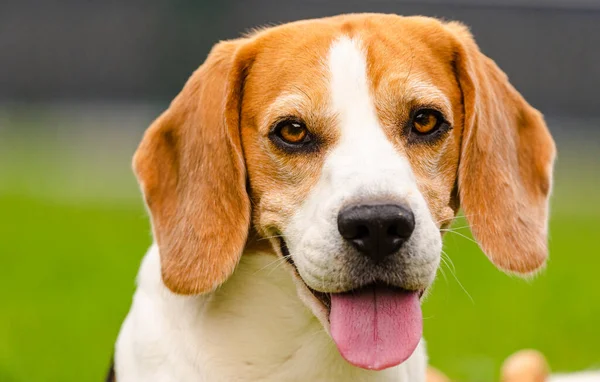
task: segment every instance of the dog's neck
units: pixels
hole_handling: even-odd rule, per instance
[[[398,367],[379,372],[368,371],[351,366],[340,355],[331,339],[321,324],[298,297],[295,284],[290,274],[273,255],[257,253],[245,253],[233,276],[213,294],[202,296],[178,296],[166,289],[161,279],[158,249],[154,245],[144,259],[138,278],[138,287],[131,310],[126,320],[117,344],[117,376],[119,382],[138,380],[151,381],[343,381],[371,381],[424,382],[426,358],[421,344],[410,359]]]

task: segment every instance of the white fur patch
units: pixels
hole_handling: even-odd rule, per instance
[[[300,300],[289,269],[272,255],[255,253],[245,254],[232,277],[214,293],[203,296],[182,296],[171,293],[162,283],[158,248],[155,244],[144,258],[138,278],[138,286],[130,312],[122,327],[117,343],[115,357],[117,382],[217,382],[238,381],[242,382],[321,381],[424,382],[426,361],[424,345],[420,345],[412,356],[403,365],[380,372],[370,371],[354,367],[343,359],[321,324]]]
[[[587,371],[589,372],[584,372],[569,374],[558,374],[550,377],[549,382],[596,382],[600,381],[600,371]]]
[[[405,287],[424,288],[432,282],[438,265],[441,249],[441,238],[423,197],[418,190],[415,178],[408,161],[393,145],[385,134],[379,122],[371,95],[365,56],[359,40],[343,37],[332,44],[327,61],[330,79],[331,114],[337,115],[337,126],[331,126],[340,130],[340,140],[327,156],[318,182],[284,231],[289,250],[303,279],[311,288],[324,292],[338,292],[356,288],[365,284],[365,280],[358,280],[355,273],[350,269],[357,261],[355,252],[337,231],[337,216],[343,207],[350,204],[380,202],[403,204],[410,207],[415,215],[416,227],[411,239],[404,245],[402,254],[393,259],[394,265],[385,269],[363,270],[362,277],[397,285],[401,276]]]

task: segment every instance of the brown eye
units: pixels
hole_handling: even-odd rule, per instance
[[[303,124],[296,122],[286,122],[278,128],[278,133],[279,137],[287,143],[296,144],[303,143],[308,136],[308,132],[306,128]]]
[[[434,110],[428,109],[424,109],[418,111],[413,118],[412,127],[417,132],[421,134],[428,134],[433,132],[437,130],[443,122],[443,119],[440,113]]]
[[[270,137],[272,141],[283,149],[290,150],[305,150],[311,148],[312,144],[312,137],[304,123],[296,119],[287,119],[279,122],[274,126],[270,133]]]

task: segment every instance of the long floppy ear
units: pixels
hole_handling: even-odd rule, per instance
[[[456,39],[455,66],[459,82],[463,95],[465,116],[458,179],[460,204],[471,226],[472,231],[480,246],[494,264],[505,271],[526,274],[533,272],[543,266],[547,257],[547,236],[548,202],[552,184],[552,173],[555,154],[555,145],[541,114],[527,103],[511,85],[506,76],[493,61],[481,53],[466,27],[458,23],[447,24]]]
[[[239,260],[246,242],[250,221],[250,204],[246,189],[246,174],[240,138],[239,117],[244,73],[248,65],[238,54],[245,41],[240,39],[221,43],[214,47],[204,64],[191,76],[181,92],[173,101],[170,106],[147,130],[133,160],[133,166],[150,212],[154,233],[160,252],[163,282],[171,291],[182,294],[197,294],[212,291],[230,276]]]

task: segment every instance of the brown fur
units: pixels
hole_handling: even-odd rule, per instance
[[[479,51],[472,37],[465,27],[456,23],[446,25],[457,40],[456,63],[457,73],[463,93],[465,108],[465,123],[462,141],[462,155],[459,171],[459,191],[461,203],[473,232],[481,247],[495,265],[504,270],[522,274],[535,271],[543,265],[547,257],[547,234],[548,200],[551,187],[552,168],[555,155],[555,146],[541,114],[527,103],[508,81],[507,76],[488,58]]]
[[[240,107],[243,65],[236,66],[235,54],[243,40],[220,43],[212,51],[207,60],[192,76],[168,109],[149,128],[134,158],[134,167],[151,213],[155,237],[160,249],[163,280],[168,287],[176,293],[195,294],[213,290],[233,272],[246,243],[250,221],[250,207],[246,189],[246,175],[240,140],[238,111]]]
[[[245,38],[218,44],[163,115],[148,130],[133,161],[146,198],[161,255],[163,280],[173,292],[188,294],[211,292],[232,273],[244,250],[252,220],[253,234],[248,246],[266,250],[263,239],[276,237],[317,181],[328,150],[335,145],[338,138],[337,116],[328,113],[327,69],[324,63],[330,44],[341,35],[358,36],[366,51],[372,95],[383,130],[399,152],[407,156],[431,212],[441,228],[450,224],[461,205],[480,244],[493,263],[507,271],[529,273],[542,266],[547,255],[546,243],[547,205],[555,147],[540,114],[523,100],[496,65],[480,52],[468,31],[461,25],[420,17],[406,18],[389,15],[350,15],[299,22],[262,30]],[[288,115],[301,115],[311,132],[320,139],[319,151],[305,154],[289,154],[277,148],[268,138],[269,128],[278,118]],[[410,144],[402,129],[408,122],[411,109],[433,105],[444,111],[455,127],[442,139],[432,145]],[[442,96],[419,93],[413,79],[435,86]],[[294,99],[280,98],[288,94],[301,95]]]

